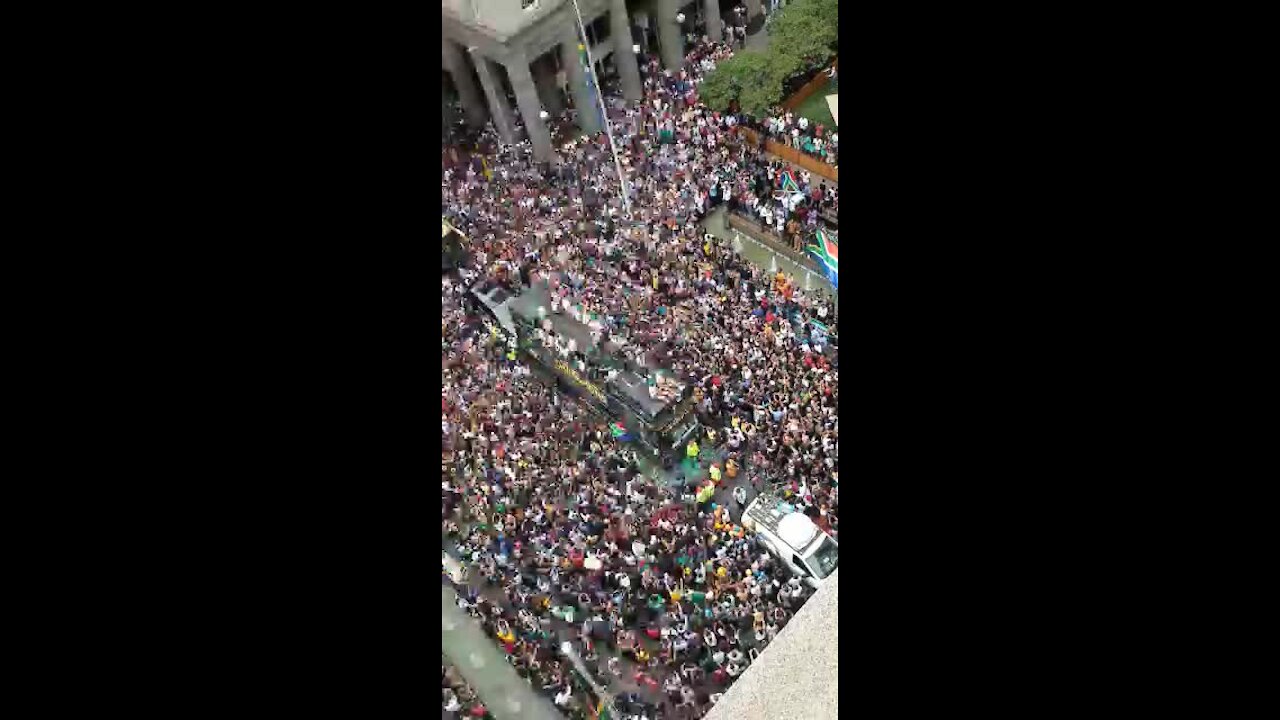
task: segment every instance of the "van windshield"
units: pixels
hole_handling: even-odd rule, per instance
[[[824,535],[821,546],[817,549],[809,559],[809,564],[814,570],[819,578],[825,578],[835,571],[838,565],[838,545],[829,537]]]

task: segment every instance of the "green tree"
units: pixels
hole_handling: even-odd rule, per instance
[[[835,54],[838,41],[838,0],[796,0],[778,13],[770,28],[771,41],[770,45],[772,53],[793,58],[803,70],[822,66]]]
[[[838,41],[838,0],[795,0],[774,15],[769,30],[771,39],[769,52],[748,51],[740,53],[717,66],[704,80],[699,89],[699,97],[709,108],[725,112],[736,99],[742,112],[760,118],[781,101],[785,81],[794,75],[822,66],[835,54]]]
[[[736,99],[740,91],[733,69],[733,59],[719,63],[716,68],[706,75],[698,89],[699,99],[711,109],[722,112],[728,109],[732,101]]]
[[[699,89],[700,99],[709,107],[718,111],[725,111],[734,99],[738,100],[744,113],[754,114],[747,106],[749,101],[754,108],[762,101],[766,108],[780,99],[782,90],[781,79],[772,66],[774,61],[770,54],[753,51],[738,53],[732,58],[721,63],[705,78]]]

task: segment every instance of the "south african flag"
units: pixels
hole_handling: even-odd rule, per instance
[[[806,247],[806,252],[821,264],[825,274],[834,287],[838,287],[838,238],[819,229]]]
[[[787,169],[782,172],[777,179],[777,183],[780,189],[787,192],[799,192],[799,187],[791,170]]]
[[[627,442],[631,440],[631,437],[623,424],[619,422],[610,423],[610,430],[613,438],[622,442]]]

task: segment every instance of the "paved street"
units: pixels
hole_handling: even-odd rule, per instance
[[[442,584],[442,651],[458,669],[497,720],[564,720],[550,701],[535,693],[528,683],[516,673],[494,641],[486,637],[477,623],[456,605],[457,593],[450,587]]]

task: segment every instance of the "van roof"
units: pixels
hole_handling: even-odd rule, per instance
[[[780,522],[785,513],[782,507],[783,503],[773,495],[762,492],[748,507],[745,513],[751,520],[759,526],[767,529],[776,533]]]
[[[803,550],[817,535],[819,530],[809,517],[799,512],[793,512],[783,517],[778,525],[777,534],[782,540],[794,549]]]

